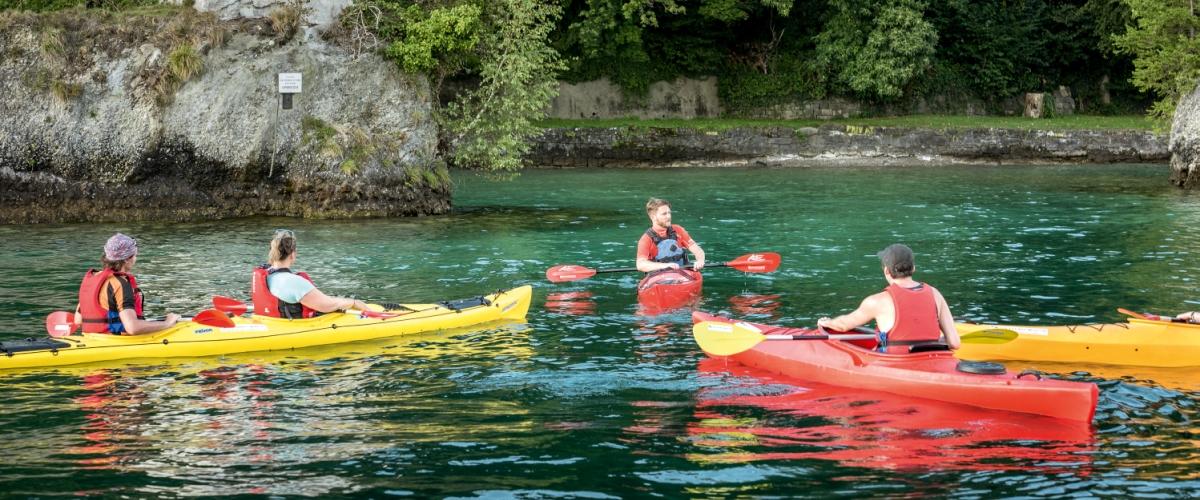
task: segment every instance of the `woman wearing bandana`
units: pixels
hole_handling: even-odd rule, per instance
[[[84,278],[79,293],[79,305],[76,311],[75,323],[82,325],[83,332],[134,335],[153,333],[174,326],[180,319],[179,314],[169,313],[163,321],[146,320],[143,313],[143,295],[134,276],[131,272],[137,260],[138,249],[135,239],[118,232],[105,243],[101,270],[90,269]]]

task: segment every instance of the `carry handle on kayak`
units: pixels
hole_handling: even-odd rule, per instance
[[[770,273],[777,269],[781,261],[780,254],[772,252],[762,252],[742,255],[731,261],[706,265],[706,267],[731,267],[747,273]],[[574,264],[552,266],[546,272],[547,279],[551,282],[567,282],[585,279],[597,274],[639,271],[636,267],[602,269],[596,269]],[[689,264],[683,269],[694,269],[694,264]]]

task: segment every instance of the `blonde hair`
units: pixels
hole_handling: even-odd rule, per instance
[[[648,215],[653,214],[656,210],[662,206],[666,206],[670,207],[670,202],[664,199],[657,198],[651,197],[646,204],[646,211]]]
[[[276,231],[270,245],[268,260],[273,263],[283,261],[294,254],[296,249],[296,241],[293,231],[282,229]]]

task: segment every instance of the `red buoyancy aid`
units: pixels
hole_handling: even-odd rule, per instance
[[[133,275],[106,269],[99,271],[91,268],[85,275],[79,291],[79,311],[82,317],[82,331],[88,333],[115,333],[110,327],[115,323],[120,323],[119,317],[110,316],[110,311],[104,308],[101,302],[101,295],[104,291],[104,287],[112,276],[116,276],[127,281],[134,292],[134,310],[139,319],[144,318],[143,311],[143,295]],[[118,333],[124,329],[117,329]]]
[[[285,317],[291,319],[299,317],[304,318],[315,317],[317,312],[301,304],[291,304],[280,299],[270,292],[267,282],[267,277],[277,272],[291,273],[290,269],[285,268],[273,269],[266,265],[254,269],[252,275],[251,292],[254,314],[272,317]],[[312,283],[311,279],[304,271],[296,274]]]
[[[927,284],[922,283],[918,289],[911,289],[892,284],[885,289],[892,299],[895,311],[895,322],[890,331],[886,333],[886,350],[890,353],[907,353],[912,345],[939,341],[941,333],[938,314],[938,308],[935,295],[935,289]]]

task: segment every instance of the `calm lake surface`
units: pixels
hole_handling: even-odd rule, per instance
[[[1142,496],[1159,498],[1200,495],[1200,371],[1063,365],[1036,366],[1052,376],[1100,384],[1100,404],[1092,426],[804,383],[705,358],[691,338],[689,310],[649,316],[638,311],[635,274],[606,274],[575,283],[549,284],[543,274],[553,264],[632,267],[635,241],[648,225],[642,206],[650,195],[671,199],[676,223],[684,225],[716,263],[753,251],[776,251],[784,257],[779,271],[762,276],[715,268],[706,273],[701,309],[769,323],[809,325],[818,317],[847,311],[884,285],[874,253],[892,242],[905,242],[917,252],[918,278],[939,287],[960,319],[1011,323],[1057,324],[1122,321],[1116,307],[1163,313],[1200,308],[1200,195],[1168,186],[1166,165],[528,171],[509,183],[469,174],[456,175],[455,212],[440,217],[333,222],[264,218],[188,223],[0,226],[0,256],[13,272],[0,282],[0,340],[42,335],[45,314],[73,307],[81,274],[97,262],[104,240],[116,230],[135,236],[142,247],[137,270],[151,313],[200,311],[215,293],[249,300],[250,267],[264,260],[273,228],[293,228],[299,238],[298,264],[326,291],[382,301],[423,302],[466,297],[514,285],[534,284],[535,298],[527,322],[306,350],[2,372],[0,490],[7,496],[306,496],[506,498],[785,497],[948,495],[965,498],[1012,496]]]

